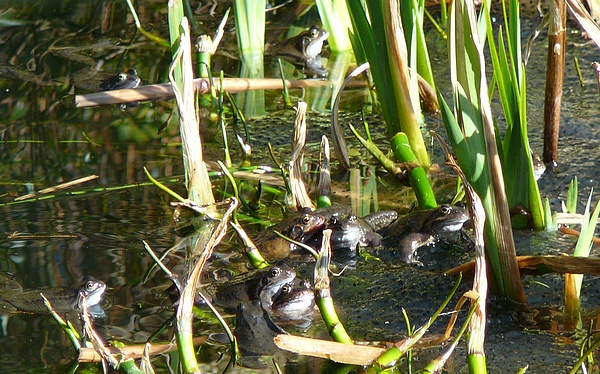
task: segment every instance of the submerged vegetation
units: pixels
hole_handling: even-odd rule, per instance
[[[60,322],[80,354],[80,361],[102,361],[125,373],[151,372],[151,356],[176,349],[172,369],[190,373],[200,372],[203,361],[229,369],[236,365],[262,366],[260,356],[286,350],[341,363],[407,371],[426,360],[412,360],[427,339],[434,345],[455,338],[439,357],[428,357],[427,371],[441,370],[465,336],[466,365],[471,373],[486,373],[486,325],[488,304],[488,288],[512,301],[515,313],[525,313],[529,307],[522,280],[526,259],[518,257],[512,228],[549,229],[563,216],[553,217],[549,203],[543,208],[532,159],[527,122],[526,76],[521,54],[521,30],[518,0],[502,2],[504,29],[493,25],[489,0],[477,12],[473,2],[462,0],[440,5],[448,39],[450,89],[445,91],[436,81],[425,37],[425,1],[317,1],[325,31],[316,28],[312,39],[300,34],[293,46],[264,32],[279,11],[287,18],[286,8],[265,10],[262,2],[235,1],[231,4],[236,24],[225,24],[226,36],[235,37],[238,45],[232,53],[230,43],[194,69],[192,45],[199,25],[187,1],[170,1],[168,7],[125,3],[146,42],[134,33],[126,47],[116,47],[121,61],[101,60],[117,71],[138,72],[151,82],[171,82],[152,87],[154,97],[175,97],[174,103],[138,104],[137,87],[93,94],[124,102],[120,108],[93,110],[70,107],[79,103],[68,79],[51,76],[53,69],[24,68],[14,61],[43,59],[47,55],[65,58],[80,75],[99,75],[98,64],[86,50],[104,50],[100,41],[89,47],[64,47],[58,34],[39,42],[45,53],[23,52],[31,38],[16,32],[17,27],[29,27],[37,33],[42,30],[12,9],[0,14],[0,29],[15,52],[1,67],[2,83],[10,95],[4,99],[9,126],[3,131],[2,180],[8,186],[0,207],[8,212],[21,206],[55,202],[58,207],[75,196],[92,193],[115,193],[117,187],[74,192],[72,184],[59,184],[92,171],[90,165],[100,147],[110,148],[110,137],[127,137],[129,144],[155,139],[160,145],[155,154],[166,159],[169,166],[153,168],[151,159],[124,167],[128,182],[118,190],[139,189],[146,177],[153,183],[152,192],[165,191],[157,205],[162,214],[172,215],[177,236],[165,235],[155,243],[167,249],[159,257],[155,244],[144,243],[135,278],[120,277],[143,288],[145,282],[165,283],[154,269],[166,274],[173,286],[169,301],[156,302],[156,310],[173,315],[149,337],[122,339],[150,346],[105,347],[102,331],[94,331],[84,292],[72,304],[80,310],[85,335],[95,348],[85,347],[72,326]],[[337,163],[329,163],[329,141],[320,137],[320,156],[311,155],[319,141],[307,140],[307,103],[294,98],[296,119],[282,110],[272,134],[265,134],[248,119],[264,115],[271,99],[263,90],[246,90],[234,98],[225,91],[224,74],[216,61],[238,57],[242,84],[263,85],[269,57],[263,56],[268,43],[293,47],[300,57],[292,62],[297,70],[286,71],[279,62],[280,75],[325,77],[323,66],[346,65],[351,44],[358,63],[368,62],[375,89],[360,99],[384,117],[388,138],[384,142],[363,113],[365,139],[352,124],[340,123],[355,133],[348,181],[335,170]],[[576,218],[582,227],[573,257],[560,258],[558,266],[551,255],[533,274],[550,271],[566,273],[563,314],[559,317],[581,332],[589,326],[581,302],[582,272],[599,274],[596,262],[588,259],[600,207],[590,194],[584,215]],[[403,310],[394,293],[384,294],[367,282],[393,283],[396,269],[434,279],[433,273],[415,258],[417,248],[427,245],[449,247],[460,261],[476,259],[450,270],[449,260],[433,260],[452,274],[461,274],[454,283],[445,278],[436,284],[405,285],[402,277],[394,287],[417,287],[418,298],[425,298],[425,321]],[[446,151],[447,162],[459,176],[435,178],[427,145],[427,117],[420,108],[427,99],[423,89],[436,95],[451,151]],[[450,179],[455,188],[455,202],[465,195],[471,215],[474,254],[459,253],[444,241],[461,231],[466,218],[434,215],[453,211],[437,180]],[[416,201],[420,208],[406,216],[412,227],[405,240],[387,231],[397,218],[397,211],[379,211],[381,186],[393,190],[391,201],[407,195],[405,207]],[[23,161],[24,150],[13,148],[12,141],[25,149],[40,141],[47,147],[44,154],[31,153],[26,180],[57,185],[14,198],[22,190],[19,172],[8,165]],[[392,345],[372,347],[358,345],[361,319],[378,309],[388,310],[393,309],[384,326],[364,333],[371,340],[397,339]],[[142,23],[153,15],[169,25],[169,63],[157,58],[147,66],[138,62],[166,49],[161,30]],[[82,122],[104,122],[109,129],[71,134],[57,126],[74,114]],[[323,316],[309,336],[329,334],[334,343],[308,337],[293,337],[285,331],[304,333],[312,323],[315,304]],[[310,81],[285,81],[276,84],[306,87],[305,100],[329,93],[310,89]],[[270,143],[291,136],[282,128],[294,122],[291,153]],[[316,17],[316,11],[303,3],[289,13],[296,19]],[[337,291],[339,286],[350,288],[354,305],[340,306]],[[353,166],[366,164],[367,151],[385,166],[386,174],[371,165],[360,170]],[[571,187],[566,211],[577,212],[577,181]],[[220,16],[206,17],[208,35],[219,29]],[[457,302],[445,329],[440,321],[452,300]],[[593,327],[590,323],[585,356],[593,356]],[[492,99],[498,96],[504,116],[492,115]],[[174,139],[180,142],[179,154],[161,150]],[[69,158],[81,143],[86,155],[72,162]],[[329,56],[321,45],[324,34],[333,39]],[[215,330],[227,332],[226,349],[215,337]],[[50,107],[48,119],[28,117],[29,112],[43,112]],[[201,93],[210,92],[212,105],[200,105]],[[100,176],[105,185],[122,183],[105,174]],[[257,151],[265,153],[260,162],[275,166],[255,165]],[[172,182],[173,164],[184,176]],[[227,351],[226,363],[219,362],[216,351]],[[336,81],[347,69],[341,68],[328,78]],[[362,266],[376,268],[364,280]],[[350,249],[348,259],[340,260],[341,248]],[[313,279],[314,291],[297,274]],[[405,180],[413,188],[414,196],[400,184]],[[196,12],[208,15],[209,7],[200,5]],[[11,240],[32,239],[17,232]],[[485,71],[486,58],[491,59],[492,72]],[[146,228],[135,235],[147,241]],[[399,324],[407,338],[398,341]],[[353,308],[367,314],[347,316]],[[342,200],[351,201],[351,209],[339,205]],[[255,147],[266,136],[268,147]],[[128,146],[126,157],[136,152],[135,146]],[[46,125],[54,131],[51,139],[45,132]],[[218,118],[219,126],[209,123],[208,118]],[[260,233],[254,234],[253,225],[261,225]],[[233,303],[219,298],[237,296]],[[294,268],[277,261],[284,257]],[[164,212],[167,200],[174,209]],[[206,80],[195,80],[194,70]],[[510,216],[515,207],[523,214]],[[246,276],[231,276],[243,269]],[[99,179],[96,175],[76,183]],[[438,140],[445,151],[443,134]]]

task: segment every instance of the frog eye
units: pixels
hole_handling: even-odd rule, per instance
[[[304,230],[302,226],[300,225],[295,225],[294,227],[293,225],[291,232],[292,238],[297,238],[302,236],[304,232]]]
[[[319,31],[316,27],[314,27],[310,29],[310,33],[311,37],[316,37],[318,35]]]
[[[269,272],[269,276],[273,278],[278,277],[281,273],[281,269],[278,267],[272,267]]]
[[[289,284],[286,284],[281,287],[281,292],[285,294],[292,292],[293,286]]]
[[[329,221],[330,225],[337,225],[339,222],[338,218],[336,216],[332,216]]]
[[[442,206],[441,208],[441,212],[446,215],[446,214],[450,214],[452,209],[450,206]]]
[[[118,80],[121,81],[125,81],[127,78],[127,74],[125,73],[120,73],[118,76]]]
[[[306,225],[310,223],[311,219],[312,218],[308,215],[303,215],[301,218],[301,220],[302,224]]]
[[[92,281],[87,281],[84,286],[86,291],[90,292],[94,290],[95,286],[95,283]]]

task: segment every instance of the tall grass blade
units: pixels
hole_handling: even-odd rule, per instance
[[[487,37],[497,88],[505,115],[507,126],[500,151],[504,174],[504,178],[509,207],[522,206],[530,210],[535,228],[544,228],[544,217],[541,199],[534,171],[532,158],[528,140],[526,110],[526,84],[525,73],[521,55],[519,4],[517,0],[510,0],[508,14],[504,5],[504,16],[506,37],[506,46],[502,28],[498,29],[498,41],[496,46],[489,9],[484,7],[483,17],[486,23]],[[520,222],[512,222],[517,226],[525,226],[528,222],[523,218]]]
[[[235,0],[234,5],[234,15],[237,33],[238,47],[241,54],[240,78],[264,78],[264,48],[265,26],[265,5],[258,1]],[[238,104],[247,118],[251,118],[265,115],[264,91],[249,91],[238,94],[236,98]]]
[[[407,134],[412,148],[421,165],[427,169],[430,162],[419,127],[420,123],[420,107],[414,104],[419,103],[416,81],[416,75],[409,74],[409,61],[406,44],[399,17],[399,4],[397,0],[366,0],[366,8],[358,1],[347,0],[348,5],[356,39],[355,48],[360,48],[361,52],[355,52],[356,56],[364,55],[370,64],[374,82],[377,88],[379,100],[386,123],[389,138],[399,132],[403,132]]]
[[[492,266],[500,292],[519,302],[526,302],[518,268],[502,172],[486,82],[482,43],[476,21],[474,5],[470,1],[460,0],[451,4],[450,31],[450,63],[454,102],[454,114],[439,94],[442,113],[451,144],[458,158],[458,162],[466,176],[467,180],[473,187],[482,200],[487,218],[485,225],[486,241],[486,253]]]
[[[329,43],[331,51],[335,53],[342,52],[347,52],[351,50],[352,46],[349,35],[353,32],[352,25],[345,0],[314,0],[318,8],[320,17],[324,27],[329,33],[328,43]]]

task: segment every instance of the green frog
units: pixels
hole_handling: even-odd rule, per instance
[[[281,287],[294,279],[296,274],[293,269],[282,263],[276,265],[256,270],[237,276],[220,286],[215,291],[208,290],[208,292],[214,295],[213,300],[215,304],[225,308],[234,309],[241,303],[250,301],[259,300],[265,310],[270,310],[272,303],[273,296],[278,293]]]
[[[325,223],[325,218],[320,214],[308,208],[304,208],[299,212],[289,216],[279,223],[264,230],[257,235],[254,242],[262,255],[267,261],[271,262],[286,258],[291,254],[300,252],[299,247],[293,244],[278,235],[274,232],[276,231],[293,240],[304,243],[308,242],[313,236],[321,231]]]
[[[0,314],[26,313],[37,314],[45,314],[49,312],[40,295],[43,294],[50,302],[55,311],[59,313],[64,313],[75,310],[79,307],[80,292],[86,299],[88,308],[98,305],[101,301],[106,287],[105,283],[100,280],[89,280],[84,283],[78,288],[43,288],[24,291],[18,282],[9,279],[4,276],[0,276],[2,279],[0,282]]]
[[[129,89],[138,87],[141,82],[141,80],[137,74],[137,71],[134,69],[130,69],[125,72],[122,72],[112,77],[102,81],[100,84],[100,88],[106,91],[111,90]]]
[[[309,281],[296,278],[291,282],[283,286],[278,293],[274,296],[270,316],[276,323],[292,324],[301,327],[306,327],[310,326],[315,309],[314,291]]]
[[[296,36],[288,39],[281,43],[276,43],[267,47],[266,53],[271,55],[280,57],[286,59],[300,69],[305,71],[309,75],[315,76],[321,78],[327,77],[328,71],[322,66],[321,55],[323,46],[329,35],[327,31],[313,24],[307,31],[303,32]]]
[[[467,209],[457,205],[442,205],[437,208],[413,212],[395,221],[381,232],[384,237],[383,244],[386,246],[393,246],[399,249],[401,260],[407,263],[421,265],[423,264],[416,259],[416,253],[417,249],[423,246],[436,243],[442,239],[450,237],[460,232],[464,224],[470,217]]]

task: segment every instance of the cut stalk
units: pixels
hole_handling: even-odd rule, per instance
[[[558,144],[560,117],[560,110],[562,95],[566,49],[566,1],[562,0],[549,0],[550,23],[548,33],[548,46],[546,84],[544,110],[544,142],[543,161],[548,164],[555,164],[558,160]]]
[[[346,344],[353,345],[354,343],[347,333],[343,325],[338,318],[331,295],[330,282],[328,274],[329,270],[329,263],[331,254],[330,239],[332,231],[326,228],[323,232],[322,248],[319,253],[319,256],[315,265],[314,277],[316,302],[324,322],[331,336],[335,341]]]

